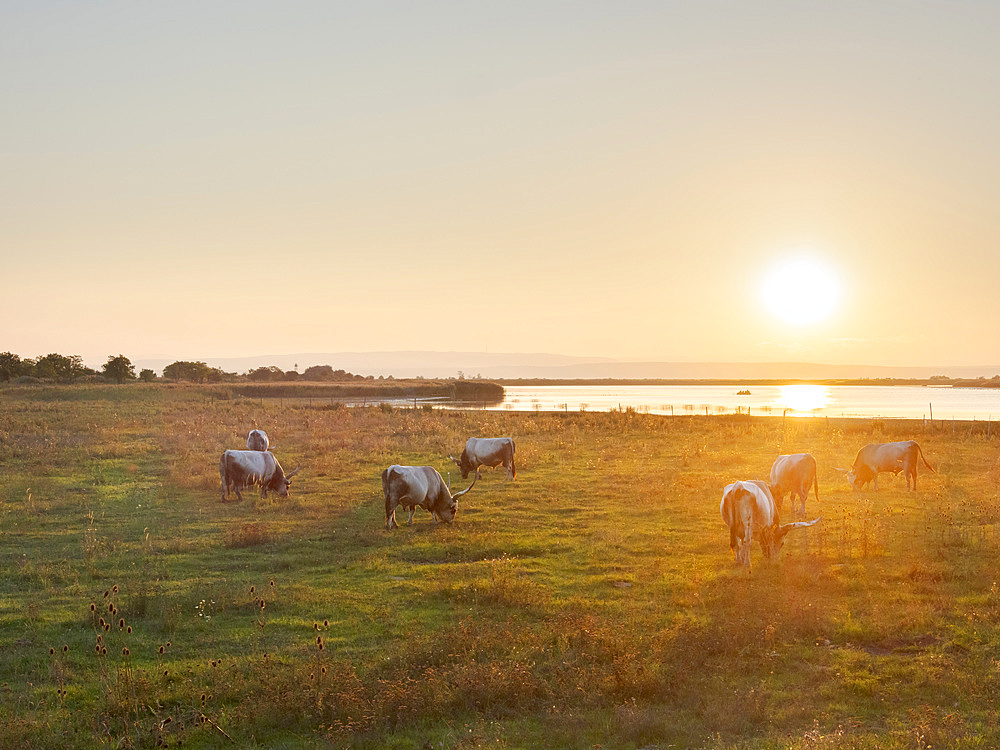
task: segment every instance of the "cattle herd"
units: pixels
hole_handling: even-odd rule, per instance
[[[412,524],[415,508],[420,507],[430,512],[434,521],[452,522],[457,512],[457,498],[470,491],[480,476],[480,468],[503,466],[509,479],[517,477],[514,458],[515,444],[512,438],[483,438],[469,437],[459,459],[449,456],[458,466],[464,480],[473,470],[476,475],[468,488],[453,494],[437,470],[430,466],[407,466],[394,464],[382,471],[382,484],[385,503],[386,529],[396,528],[395,511],[398,506],[409,510],[408,523]],[[238,500],[243,501],[240,489],[249,486],[260,486],[262,498],[266,498],[268,490],[273,490],[283,497],[287,496],[292,477],[299,472],[299,467],[286,475],[271,451],[274,447],[263,430],[252,429],[247,437],[247,450],[225,450],[221,457],[219,467],[222,489],[222,501],[228,501],[230,489],[236,492]]]
[[[796,497],[800,501],[802,515],[805,515],[805,501],[811,488],[819,501],[816,462],[811,454],[778,455],[771,468],[770,481],[753,480],[737,481],[725,486],[720,506],[720,513],[730,532],[730,546],[737,563],[750,568],[750,552],[753,539],[757,539],[766,558],[774,557],[781,549],[786,534],[793,529],[816,525],[821,519],[780,524],[779,515],[784,495],[789,493],[793,518],[796,513]],[[871,481],[878,490],[878,473],[904,474],[908,489],[916,490],[918,458],[928,469],[936,473],[924,457],[919,445],[914,440],[888,443],[865,445],[858,453],[851,470],[841,469],[854,489],[861,490]]]
[[[806,501],[811,489],[819,501],[816,460],[810,453],[779,455],[772,464],[768,482],[757,480],[736,481],[725,486],[719,511],[730,532],[730,546],[736,562],[749,568],[752,541],[756,538],[767,558],[773,557],[780,551],[789,530],[816,525],[821,519],[780,524],[779,514],[785,495],[789,495],[793,518],[799,506],[804,517]],[[459,458],[447,457],[457,464],[464,480],[475,471],[472,483],[465,489],[454,494],[437,469],[431,466],[391,465],[381,472],[385,511],[385,529],[398,528],[394,512],[400,507],[409,511],[408,524],[412,524],[415,509],[419,507],[430,512],[434,521],[452,522],[457,512],[457,499],[470,491],[480,476],[480,468],[503,466],[510,480],[516,477],[513,438],[482,438],[470,437]],[[242,501],[241,487],[260,486],[262,498],[271,490],[286,498],[291,481],[300,467],[286,474],[272,452],[273,448],[263,430],[255,429],[248,434],[246,450],[225,450],[219,464],[223,501],[228,500],[231,488]],[[915,440],[869,445],[860,449],[850,470],[842,469],[853,489],[861,490],[871,481],[878,490],[878,473],[904,474],[908,489],[916,490],[918,461],[934,472]]]

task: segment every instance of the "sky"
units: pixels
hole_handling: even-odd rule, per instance
[[[196,359],[273,353],[401,350],[534,352],[653,361],[801,361],[912,366],[1000,364],[996,285],[1000,275],[1000,4],[989,2],[409,2],[0,2],[0,258],[5,279],[0,348],[30,357],[55,351],[103,361],[112,352],[140,358]],[[817,279],[787,282],[787,303],[773,271],[803,258],[824,269]],[[829,307],[820,319],[793,310]]]

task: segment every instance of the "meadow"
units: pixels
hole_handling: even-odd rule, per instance
[[[1000,578],[999,569],[1000,442],[980,424],[643,414],[449,411],[223,397],[209,387],[122,386],[3,389],[0,396],[0,747],[497,748],[903,748],[1000,746]],[[820,501],[808,498],[807,515],[824,519],[811,529],[792,532],[778,560],[768,562],[755,547],[752,574],[734,566],[718,508],[723,485],[736,479],[765,478],[775,455],[802,450],[818,458]],[[460,504],[455,524],[438,526],[420,509],[413,525],[386,532],[379,472],[390,463],[432,464],[460,490],[467,485],[448,461],[470,435],[515,437],[518,479],[489,470]],[[265,428],[285,469],[303,465],[287,499],[247,492],[243,502],[220,503],[218,459],[224,448],[242,448],[251,427]],[[834,467],[848,467],[862,444],[914,438],[939,474],[921,468],[918,492],[884,475],[878,491],[853,492]]]

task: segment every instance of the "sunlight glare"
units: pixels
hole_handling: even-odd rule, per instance
[[[818,385],[802,384],[780,386],[780,394],[776,403],[779,407],[796,412],[813,412],[829,405],[830,401],[829,387]]]
[[[840,283],[836,273],[829,265],[811,255],[802,254],[783,258],[768,269],[761,282],[760,293],[765,306],[774,316],[786,323],[797,326],[804,326],[822,321],[832,314],[840,297]]]

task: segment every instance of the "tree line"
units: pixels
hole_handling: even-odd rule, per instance
[[[32,382],[37,380],[69,383],[85,380],[113,382],[120,384],[131,381],[153,382],[159,379],[152,369],[142,369],[136,374],[134,365],[124,354],[111,355],[99,371],[85,366],[80,356],[53,353],[33,359],[22,359],[19,355],[4,351],[0,356],[0,381]],[[163,380],[205,383],[238,382],[318,381],[344,382],[375,379],[375,377],[358,375],[327,365],[311,366],[300,373],[295,370],[284,371],[274,366],[255,368],[243,374],[228,372],[199,361],[176,361],[163,368]]]

